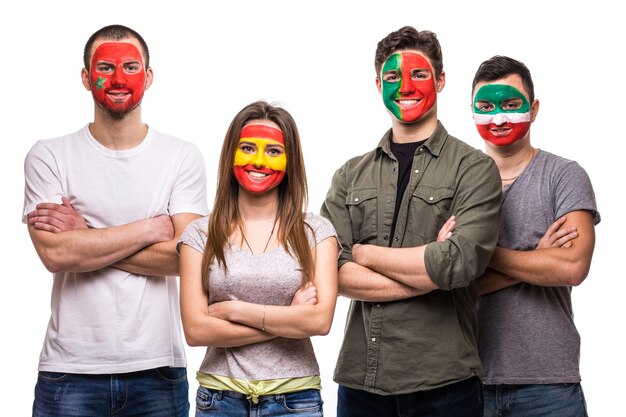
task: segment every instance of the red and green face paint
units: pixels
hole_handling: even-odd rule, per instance
[[[122,115],[127,113],[139,105],[145,92],[146,80],[146,74],[141,53],[133,44],[122,42],[108,42],[100,44],[93,54],[89,73],[92,95],[97,104],[112,114]]]
[[[507,146],[524,137],[530,128],[531,112],[531,107],[525,96],[513,86],[501,84],[488,84],[481,87],[477,92],[474,99],[473,108],[474,120],[481,137],[497,146]]]
[[[398,120],[405,122],[413,122],[419,120],[427,111],[431,109],[436,101],[437,94],[434,79],[434,72],[428,60],[419,53],[411,52],[401,52],[391,55],[384,64],[381,72],[382,86],[382,95],[385,106]]]
[[[270,126],[259,124],[249,124],[242,129],[238,147],[235,153],[233,167],[235,177],[239,184],[252,193],[262,193],[271,189],[278,185],[284,179],[287,163],[284,146],[284,140],[282,132],[278,129]]]

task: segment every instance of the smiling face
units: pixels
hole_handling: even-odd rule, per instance
[[[274,124],[268,121],[262,121],[268,124],[254,122],[245,126],[241,131],[239,143],[234,158],[234,176],[241,186],[253,193],[263,193],[276,187],[284,179],[287,163],[285,152],[283,134]]]
[[[146,87],[147,74],[143,64],[143,58],[138,48],[130,42],[105,42],[98,45],[92,55],[89,73],[90,89],[97,105],[112,115],[121,117],[139,105],[143,97]]]
[[[437,97],[434,72],[429,62],[424,56],[417,52],[403,51],[392,55],[386,60],[382,68],[380,77],[382,81],[381,92],[385,106],[398,120],[405,122],[413,122],[418,120],[433,107]]]
[[[497,146],[508,146],[523,138],[528,132],[536,110],[529,102],[519,76],[513,75],[491,83],[477,83],[473,104],[473,114],[475,123],[481,137]]]

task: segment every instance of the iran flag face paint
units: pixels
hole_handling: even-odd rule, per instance
[[[383,101],[388,110],[399,120],[405,122],[413,122],[419,120],[427,111],[431,109],[436,101],[437,93],[434,80],[434,72],[428,60],[420,54],[415,52],[402,52],[391,55],[385,62],[381,72]]]
[[[145,92],[146,80],[146,74],[141,53],[133,44],[122,42],[109,42],[100,44],[93,54],[89,74],[93,98],[99,106],[114,115],[124,115],[139,105]]]
[[[262,193],[275,187],[283,180],[287,164],[284,146],[284,140],[282,132],[276,128],[261,124],[245,125],[241,132],[239,144],[234,157],[234,175],[239,184],[252,193]]]
[[[473,108],[474,120],[481,137],[497,146],[507,146],[524,137],[530,128],[531,120],[531,107],[527,99],[519,90],[512,86],[503,84],[488,84],[482,86],[477,92],[474,99]]]

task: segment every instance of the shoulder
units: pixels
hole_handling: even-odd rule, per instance
[[[208,216],[204,216],[189,223],[186,227],[179,240],[177,247],[177,251],[179,251],[179,244],[185,244],[201,252],[204,252],[204,247],[208,237]]]
[[[184,154],[200,154],[200,151],[197,145],[189,141],[181,139],[175,136],[168,134],[163,133],[155,129],[150,128],[150,133],[154,142],[162,146],[166,146],[170,151],[177,150]]]
[[[85,127],[77,131],[69,134],[57,137],[42,139],[35,142],[27,153],[26,160],[37,158],[51,157],[62,152],[67,149],[72,150],[76,150],[77,141],[81,141],[83,137],[83,130],[87,128]]]
[[[336,236],[336,232],[334,227],[330,221],[326,218],[316,214],[310,212],[305,214],[305,223],[311,228],[307,231],[310,239],[314,239],[315,243],[319,243],[320,241],[325,239],[331,236]],[[314,237],[309,234],[313,232]]]

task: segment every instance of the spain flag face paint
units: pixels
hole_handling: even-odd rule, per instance
[[[139,105],[145,92],[146,80],[146,74],[141,53],[133,44],[124,42],[108,42],[100,44],[93,54],[89,73],[93,98],[98,105],[112,113],[123,114],[133,109]]]
[[[474,121],[481,137],[497,146],[507,146],[524,137],[530,128],[531,118],[531,107],[524,94],[513,86],[502,84],[485,84],[476,93],[473,104]]]
[[[234,159],[234,175],[239,184],[252,193],[262,193],[275,187],[284,179],[287,163],[285,152],[283,134],[279,129],[261,124],[245,125],[241,132],[239,143]]]
[[[415,52],[401,52],[391,55],[384,64],[381,72],[382,88],[382,95],[385,106],[398,120],[405,122],[413,122],[419,120],[427,111],[431,109],[436,101],[437,94],[434,79],[434,72],[428,60],[420,54]]]

